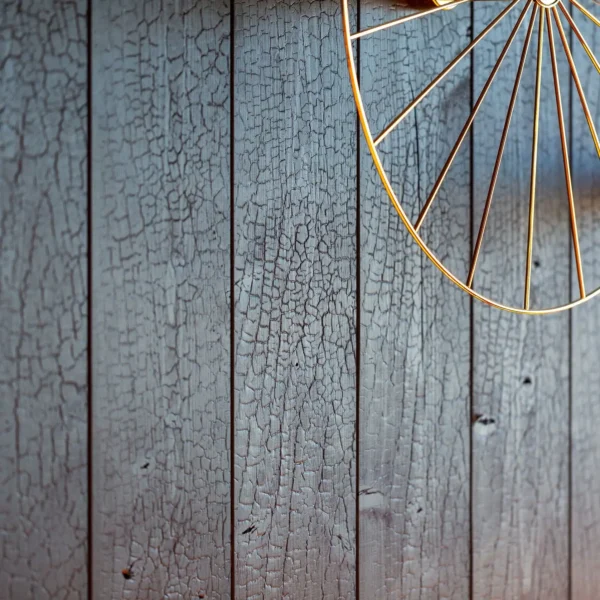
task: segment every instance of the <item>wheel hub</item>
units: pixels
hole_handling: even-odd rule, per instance
[[[535,0],[536,4],[541,7],[544,8],[551,8],[557,5],[559,1],[560,0]]]

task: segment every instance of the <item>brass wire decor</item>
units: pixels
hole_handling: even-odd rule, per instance
[[[574,98],[578,97],[599,158],[600,154],[600,143],[563,25],[563,18],[596,69],[600,74],[600,64],[566,7],[563,0],[513,0],[376,136],[372,135],[361,93],[353,49],[355,41],[388,28],[401,26],[405,23],[475,0],[437,1],[435,6],[356,32],[351,31],[348,0],[341,0],[344,38],[350,79],[359,118],[368,147],[384,187],[394,207],[407,229],[421,249],[442,273],[465,292],[489,305],[509,312],[521,314],[549,314],[572,308],[599,294],[600,288],[590,293],[586,292],[579,240],[568,145],[561,95],[555,36],[557,31],[575,86]],[[416,221],[412,223],[395,194],[378,152],[378,146],[459,63],[521,2],[524,6],[479,95]],[[419,232],[442,185],[516,36],[529,13],[529,22],[504,123],[503,129],[466,280],[462,281],[449,270],[426,244]],[[525,268],[524,296],[522,306],[511,306],[498,302],[479,293],[473,285],[497,181],[526,60],[536,29],[537,33],[537,51],[532,143],[527,246]],[[545,33],[547,34],[554,89],[569,212],[571,235],[580,297],[566,304],[550,308],[531,308],[531,273],[534,233],[542,70]],[[584,17],[600,27],[600,21],[576,0],[568,0]]]

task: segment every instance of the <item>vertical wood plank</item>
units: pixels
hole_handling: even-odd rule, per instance
[[[87,592],[87,280],[86,254],[87,166],[86,83],[87,63],[86,2],[24,2],[6,0],[1,4],[0,35],[0,485],[0,597],[23,600],[84,599]]]
[[[362,598],[423,600],[443,598],[465,600],[469,595],[469,410],[470,300],[442,276],[420,251],[405,229],[385,193],[365,144],[361,145],[361,272],[360,503],[360,589]],[[427,17],[362,39],[360,49],[361,87],[374,132],[378,132],[416,96],[470,41],[470,15],[468,6]],[[469,59],[465,60],[379,148],[401,202],[415,218],[426,199],[469,113],[470,93]],[[457,158],[422,230],[434,251],[444,256],[450,268],[465,262],[470,246],[470,198],[469,147],[468,142]],[[402,16],[393,3],[364,1],[361,5],[361,29]]]
[[[571,566],[572,598],[578,600],[595,600],[600,589],[600,478],[598,471],[600,460],[600,436],[597,431],[600,418],[598,358],[600,354],[598,335],[600,328],[600,300],[595,299],[573,312],[572,349],[572,502],[571,510],[572,528],[572,557]],[[590,292],[600,285],[600,263],[597,249],[600,239],[600,204],[597,199],[600,180],[597,155],[576,91],[573,95],[573,119],[572,144],[574,188],[581,242],[581,250],[586,259],[584,263],[586,284]],[[596,127],[600,126],[600,89],[597,72],[573,35],[573,55]],[[574,8],[571,14],[597,57],[600,44],[598,28]],[[598,7],[587,1],[585,7],[598,16]],[[566,32],[569,27],[563,19]],[[573,290],[577,289],[575,279]]]
[[[341,16],[338,1],[253,0],[236,5],[235,88],[235,503],[236,598],[354,599],[355,595],[355,307],[356,241],[355,187],[356,169],[355,118],[340,31]]]
[[[473,597],[501,599],[528,598],[566,600],[568,596],[569,382],[569,314],[541,317],[510,315],[476,302],[474,315],[473,362]],[[518,305],[523,303],[529,203],[529,194],[536,65],[539,27],[536,23],[508,139],[474,287],[481,292]],[[568,208],[559,138],[547,32],[544,27],[545,40],[532,283],[532,307],[560,305],[568,300],[570,243]],[[530,17],[526,18],[483,107],[474,131],[474,228],[476,236]],[[475,91],[481,88],[525,4],[520,5],[475,51]],[[498,13],[498,7],[474,3],[476,33]],[[565,109],[568,123],[568,73],[561,62]]]
[[[93,2],[93,295],[94,522],[93,582],[95,598],[181,599],[230,597],[229,325],[229,206],[230,93],[229,84],[229,3],[225,1],[121,1]]]

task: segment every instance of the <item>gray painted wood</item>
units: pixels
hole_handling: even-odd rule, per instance
[[[572,530],[572,560],[571,565],[572,599],[595,600],[600,589],[600,476],[598,472],[600,461],[600,437],[597,432],[600,421],[600,374],[598,369],[600,317],[600,302],[595,299],[573,312],[572,344],[572,488],[571,516]],[[598,201],[599,184],[598,159],[575,90],[573,96],[572,166],[582,252],[587,259],[584,263],[586,284],[590,291],[600,286],[600,267],[597,250],[600,239],[600,205]],[[573,41],[573,51],[576,64],[596,126],[600,123],[600,111],[598,74],[577,41]],[[597,49],[600,43],[598,28],[575,9],[571,14],[592,48]],[[598,9],[589,1],[584,6],[598,15]]]
[[[355,431],[356,174],[355,113],[347,80],[338,1],[307,2],[254,0],[236,5],[235,52],[235,495],[236,598],[351,599],[355,597]]]
[[[364,143],[361,152],[361,274],[360,501],[360,597],[383,599],[464,599],[469,597],[469,334],[470,330],[469,299],[447,281],[420,252],[388,200]],[[380,131],[470,40],[468,5],[366,37],[360,47],[361,85],[374,132]],[[468,59],[379,147],[398,196],[414,220],[425,201],[469,111],[470,76]],[[468,143],[456,161],[422,230],[434,250],[452,267],[459,268],[469,253],[470,176]],[[362,2],[361,22],[363,28],[398,17],[401,13],[389,3],[376,3]],[[427,46],[437,39],[435,50]]]
[[[93,491],[94,495],[93,581],[96,598],[179,599],[230,598],[229,315],[229,148],[229,9],[227,1],[139,2],[134,1],[94,2],[93,23],[93,363]]]
[[[30,600],[84,599],[87,591],[87,385],[87,316],[86,217],[87,195],[86,24],[84,2],[16,2],[2,1],[0,25],[0,455],[0,597],[9,599]]]
[[[509,315],[476,302],[474,306],[473,357],[473,598],[566,600],[568,596],[569,491],[569,316],[565,314],[540,318]],[[536,25],[522,87],[517,103],[474,288],[516,303],[523,301],[528,212],[537,29]],[[532,283],[532,306],[562,304],[568,297],[570,243],[568,213],[548,49],[546,45],[542,101],[538,188]],[[474,135],[474,226],[477,231],[504,122],[496,113],[506,114],[529,19],[527,18],[484,107]],[[517,8],[475,53],[476,93],[482,86],[522,8]],[[478,29],[499,12],[497,7],[474,4]]]
[[[93,2],[93,438],[93,490],[87,491],[87,204],[86,7],[80,2],[26,5],[5,0],[0,25],[0,415],[0,597],[15,600],[87,598],[87,500],[93,500],[93,583],[95,598],[229,599],[232,575],[230,535],[234,530],[236,598],[356,598],[356,568],[362,597],[417,599],[470,598],[469,509],[473,519],[473,598],[568,600],[595,600],[600,584],[598,389],[598,299],[569,315],[540,318],[514,317],[473,303],[473,365],[470,373],[470,300],[444,279],[416,248],[390,205],[363,144],[360,153],[360,247],[356,235],[356,128],[341,39],[338,0],[238,2],[235,50],[235,131],[230,130],[230,1]],[[470,39],[468,6],[361,41],[361,78],[376,130],[384,126]],[[520,51],[521,34],[476,124],[473,155],[474,212],[470,215],[470,147],[460,154],[423,229],[437,255],[464,277],[470,256],[469,225],[478,226]],[[477,289],[517,303],[522,297],[526,230],[534,66],[529,60],[475,284]],[[469,111],[471,66],[467,59],[380,148],[400,197],[414,218]],[[576,289],[550,70],[546,59],[542,124],[542,138],[533,287],[534,304],[564,303],[570,283]],[[579,105],[573,93],[573,171],[588,290],[598,285],[597,161]],[[475,92],[479,91],[517,15],[516,11],[474,54]],[[230,313],[231,218],[235,226],[235,414],[231,432]],[[598,117],[598,76],[576,42],[575,56],[594,114]],[[363,1],[362,26],[399,14],[389,3]],[[476,34],[499,10],[492,2],[475,4]],[[594,26],[572,11],[593,48],[599,41]],[[357,266],[361,279],[361,344],[357,349]],[[360,474],[356,482],[356,408],[360,408]],[[230,473],[235,474],[235,520],[230,522]],[[230,214],[230,168],[235,167],[235,214]],[[355,503],[359,491],[360,539],[356,540]],[[357,406],[355,359],[358,350],[361,366]],[[568,75],[564,61],[560,73],[566,103]],[[469,442],[472,446],[472,504],[470,508]],[[234,165],[230,163],[230,136],[235,132]]]

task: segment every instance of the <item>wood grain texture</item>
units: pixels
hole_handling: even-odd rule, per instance
[[[600,588],[600,475],[597,468],[600,463],[600,437],[597,432],[600,421],[600,376],[598,365],[600,346],[598,335],[600,328],[600,302],[595,298],[572,314],[572,495],[571,512],[572,534],[572,557],[571,566],[572,598],[579,600],[596,600]],[[597,249],[600,241],[600,204],[597,199],[600,180],[597,154],[575,91],[573,97],[572,164],[582,252],[585,257],[584,265],[587,288],[591,291],[600,285],[600,263]],[[600,124],[600,84],[598,74],[578,43],[574,41],[572,46],[574,57],[596,127]],[[598,57],[600,39],[598,28],[577,10],[572,10],[572,16]],[[598,16],[598,7],[587,1],[585,7]],[[577,290],[575,277],[572,290]]]
[[[539,318],[511,315],[474,303],[473,360],[473,598],[566,600],[568,596],[569,492],[569,318],[567,314]],[[474,286],[478,290],[518,304],[523,302],[527,235],[534,94],[538,31],[536,24],[513,120]],[[568,299],[570,240],[568,214],[548,45],[544,49],[544,61],[532,285],[532,307],[558,305]],[[528,16],[493,86],[474,132],[474,226],[477,231],[529,20]],[[521,4],[489,37],[489,42],[475,50],[475,90],[480,89],[525,3]],[[474,4],[477,27],[481,27],[498,12],[498,7]],[[566,72],[561,63],[562,81],[567,82]]]
[[[229,323],[229,222],[229,118],[229,5],[225,1],[141,2],[131,1],[94,2],[93,23],[93,337],[94,501],[93,578],[95,598],[152,599],[230,598]]]
[[[388,200],[364,143],[361,152],[361,275],[360,500],[360,597],[387,600],[466,599],[469,595],[469,334],[470,330],[469,299],[446,280],[420,252]],[[360,45],[361,85],[373,131],[377,134],[470,40],[468,7],[459,7],[455,12],[441,13],[366,37]],[[383,160],[402,204],[414,219],[423,205],[469,112],[470,78],[468,59],[379,147]],[[458,268],[469,255],[470,192],[468,143],[458,157],[422,229],[433,250],[452,268]],[[401,13],[389,3],[362,2],[361,29],[398,17]]]
[[[236,5],[235,52],[235,448],[235,508],[236,598],[354,599],[355,595],[355,416],[356,170],[355,115],[348,82],[340,29],[341,17],[338,1],[253,0]]]
[[[87,588],[87,353],[87,313],[86,216],[87,196],[86,23],[84,2],[11,2],[1,2],[0,35],[0,526],[0,597],[12,600],[74,600],[86,598]]]

